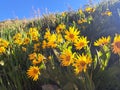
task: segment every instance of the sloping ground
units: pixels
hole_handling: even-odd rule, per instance
[[[114,36],[115,33],[120,33],[120,14],[120,2],[119,1],[112,3],[107,3],[109,4],[108,7],[111,12],[112,10],[112,16],[108,17],[104,16],[101,16],[101,12],[103,11],[103,12],[107,9],[106,4],[106,3],[102,5],[98,5],[96,12],[94,13],[93,14],[94,22],[93,20],[91,24],[87,24],[86,27],[86,31],[84,32],[83,30],[81,33],[87,36],[88,36],[89,39],[93,41],[101,36],[107,36],[109,35]],[[60,21],[60,16],[59,14],[55,14],[47,15],[43,16],[43,18],[36,20],[28,20],[30,21],[22,20],[11,20],[5,21],[0,23],[0,30],[19,30],[23,29],[27,30],[29,27],[33,27],[42,28],[40,29],[45,30],[46,27],[50,27],[53,30],[55,30],[55,28],[59,23],[63,21],[65,24],[70,25],[74,22],[73,21],[77,22],[77,20],[78,16],[77,16],[76,12],[72,11],[68,12],[66,12],[68,16],[63,20]],[[100,77],[95,77],[95,86],[98,88],[95,90],[120,90],[119,82],[120,80],[120,76],[119,78],[120,73],[119,68],[119,64],[118,67],[115,63],[115,66],[114,66],[110,68],[104,72],[103,73]],[[110,65],[112,66],[112,65],[111,62],[112,63],[116,62],[114,61],[119,59],[118,58],[116,55],[112,55],[111,60],[111,61]],[[49,86],[42,87],[46,90],[47,90],[53,87],[52,86],[48,85]],[[84,29],[78,24],[77,24],[81,30]],[[36,85],[40,86],[38,84],[38,83]],[[36,90],[38,89],[36,86]],[[54,87],[57,88],[55,85]],[[98,82],[99,81],[101,82]]]
[[[95,13],[93,14],[94,20],[92,24],[90,24],[86,33],[86,36],[89,32],[89,38],[94,39],[104,35],[106,36],[107,35],[112,35],[112,36],[116,33],[120,33],[120,29],[119,31],[120,25],[120,1],[118,0],[116,0],[118,2],[115,2],[114,1],[115,0],[113,0],[110,0],[110,1],[106,3],[106,2],[103,1],[101,5],[100,3],[97,8]],[[112,16],[108,17],[104,16],[101,15],[101,12],[107,11],[105,10],[110,10],[112,12]],[[112,2],[112,1],[115,3],[110,3]],[[93,31],[95,31],[94,33],[93,35]]]

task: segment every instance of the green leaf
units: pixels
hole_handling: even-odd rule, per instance
[[[94,69],[97,67],[98,59],[97,55],[95,55],[94,62]]]
[[[38,68],[42,69],[46,69],[46,67],[44,63],[45,62],[41,63],[40,67]]]
[[[98,58],[100,58],[103,54],[101,51],[97,51]]]
[[[105,66],[107,66],[110,58],[111,53],[110,52],[106,53],[106,55]]]

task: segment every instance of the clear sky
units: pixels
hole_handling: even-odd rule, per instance
[[[58,12],[67,11],[69,7],[70,8],[73,8],[71,9],[76,10],[84,5],[88,3],[89,0],[1,0],[0,3],[0,21],[6,20],[9,19],[13,19],[18,17],[19,19],[26,18],[31,18],[33,17],[35,12],[34,13],[34,9],[36,12],[39,8],[41,14],[44,13],[46,13],[46,8],[47,10],[47,11],[52,12]]]

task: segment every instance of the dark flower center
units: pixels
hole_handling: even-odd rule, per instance
[[[35,74],[38,73],[38,70],[34,69],[33,71]]]
[[[75,37],[73,36],[75,35],[71,34],[69,36],[71,39]]]
[[[66,61],[70,61],[70,56],[66,56]]]
[[[120,42],[116,42],[115,45],[118,47],[116,48],[120,48]]]
[[[80,64],[83,68],[84,67],[86,63],[83,61],[81,61]]]
[[[84,44],[85,43],[81,42],[80,41],[79,46],[84,46]]]

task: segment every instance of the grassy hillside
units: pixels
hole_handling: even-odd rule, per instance
[[[44,85],[48,84],[53,88],[64,90],[120,90],[119,80],[120,81],[119,73],[120,74],[119,68],[120,66],[119,57],[120,59],[120,32],[119,28],[120,20],[120,4],[119,0],[104,2],[96,5],[97,6],[89,5],[85,6],[82,10],[81,8],[76,11],[71,11],[73,10],[67,12],[59,13],[44,15],[40,18],[34,18],[31,20],[9,20],[0,22],[0,90],[41,90],[45,88]]]

